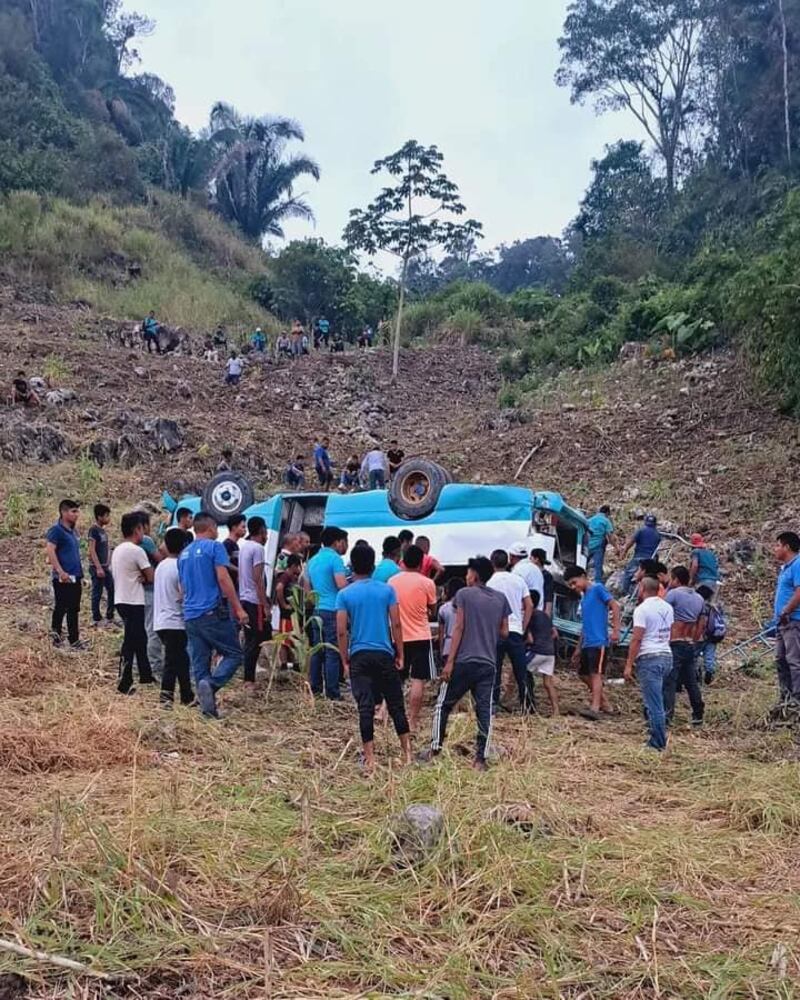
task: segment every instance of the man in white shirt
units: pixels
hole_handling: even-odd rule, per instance
[[[255,685],[257,663],[262,645],[272,639],[271,603],[267,598],[265,573],[267,529],[264,518],[254,516],[247,521],[248,537],[239,545],[239,599],[248,616],[248,623],[245,627],[244,666],[245,687],[252,691]]]
[[[368,478],[370,490],[384,489],[389,475],[389,463],[386,455],[381,448],[374,448],[365,455],[361,468],[361,479]]]
[[[178,527],[168,529],[164,537],[164,549],[166,556],[156,568],[154,582],[153,627],[164,648],[164,658],[160,698],[161,704],[166,708],[171,708],[174,702],[176,680],[179,686],[181,705],[191,705],[194,700],[190,675],[190,668],[178,570],[178,557],[192,538],[191,533]]]
[[[525,653],[524,637],[534,609],[527,582],[519,575],[509,571],[509,556],[505,550],[497,550],[492,553],[491,560],[494,573],[486,585],[491,589],[504,595],[511,609],[508,637],[498,640],[493,705],[500,708],[502,672],[505,656],[509,658],[517,684],[521,709],[524,713],[534,709],[533,675],[528,671]]]
[[[543,605],[545,591],[543,571],[529,556],[529,549],[527,543],[517,543],[509,549],[510,564],[512,573],[522,578],[525,582],[530,593],[540,594],[538,607]]]
[[[115,605],[124,623],[124,634],[120,660],[118,691],[123,694],[133,693],[133,662],[135,657],[137,663],[140,684],[153,684],[153,677],[147,650],[148,638],[145,626],[145,600],[144,583],[153,583],[153,570],[146,552],[140,546],[144,533],[144,526],[140,512],[133,512],[122,515],[121,530],[124,541],[113,550],[111,570],[115,585]]]
[[[644,600],[634,611],[633,630],[624,675],[626,682],[632,680],[635,667],[646,712],[650,736],[647,746],[658,751],[664,750],[667,744],[664,696],[664,685],[673,670],[673,658],[670,643],[670,637],[675,615],[671,605],[658,596],[660,585],[657,579],[645,576],[641,585]]]

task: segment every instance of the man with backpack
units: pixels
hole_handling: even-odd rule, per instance
[[[705,629],[696,650],[698,667],[702,662],[704,684],[709,685],[713,683],[716,672],[717,647],[725,638],[727,631],[727,624],[722,608],[712,602],[714,594],[711,587],[705,584],[697,587],[697,593],[705,600],[704,609]]]

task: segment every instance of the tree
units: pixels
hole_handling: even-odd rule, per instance
[[[582,103],[588,95],[595,95],[595,105],[598,112],[627,108],[648,133],[664,163],[668,195],[672,197],[676,188],[678,162],[690,120],[697,108],[692,91],[703,19],[708,12],[709,0],[573,0],[569,7],[563,35],[558,41],[563,57],[555,79],[559,85],[570,86],[572,103]]]
[[[663,212],[664,204],[664,182],[654,178],[648,161],[644,154],[642,142],[620,141],[606,148],[605,157],[592,161],[593,178],[581,202],[579,213],[573,225],[587,241],[601,239],[615,233],[622,233],[639,239],[652,239]]]
[[[567,285],[573,262],[561,240],[550,236],[541,236],[500,246],[497,251],[499,260],[490,271],[488,281],[501,292],[508,294],[520,288],[537,287],[556,293],[563,292]]]
[[[457,254],[471,248],[482,232],[481,224],[471,219],[458,223],[453,217],[464,215],[465,207],[460,199],[457,186],[440,169],[444,158],[436,146],[425,147],[414,140],[410,140],[393,154],[375,162],[371,174],[385,172],[398,179],[394,186],[384,188],[366,209],[353,209],[344,232],[345,243],[351,250],[367,252],[371,257],[379,251],[386,251],[400,258],[401,264],[399,298],[394,338],[393,377],[398,378],[400,333],[409,265],[411,261],[438,248]]]
[[[273,117],[254,118],[241,116],[230,104],[218,103],[211,112],[208,136],[218,152],[211,176],[212,204],[223,217],[239,226],[244,234],[256,241],[268,236],[284,237],[282,224],[293,217],[313,221],[313,212],[302,196],[295,195],[294,190],[299,179],[309,176],[319,181],[320,171],[316,162],[307,156],[286,153],[287,143],[293,140],[304,141],[304,134],[300,124],[287,118]]]
[[[343,303],[355,280],[355,258],[346,250],[326,245],[322,239],[307,239],[288,243],[273,260],[270,269],[271,284],[276,312],[285,320],[300,319],[307,325],[324,315],[335,324],[341,325]]]

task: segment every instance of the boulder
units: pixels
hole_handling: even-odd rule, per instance
[[[69,456],[73,450],[71,443],[62,432],[48,425],[21,423],[3,426],[0,430],[0,454],[4,460],[11,462],[20,461],[30,461],[48,464],[57,462]]]
[[[442,838],[444,831],[444,816],[441,810],[435,806],[423,804],[415,804],[407,808],[401,813],[393,818],[390,825],[390,831],[398,847],[403,854],[413,857],[423,857],[434,850]]]
[[[732,541],[725,546],[724,553],[728,560],[736,564],[744,566],[752,564],[755,558],[757,551],[757,545],[755,541],[746,538]]]

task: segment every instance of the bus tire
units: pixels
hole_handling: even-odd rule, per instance
[[[220,525],[226,523],[230,517],[240,514],[255,502],[255,495],[253,487],[249,480],[243,475],[232,471],[224,471],[216,474],[207,484],[202,493],[202,510],[213,515]]]
[[[435,463],[420,459],[410,459],[402,464],[393,477],[390,488],[388,500],[390,507],[397,517],[409,520],[421,519],[431,514],[436,508],[442,489],[447,483],[447,475],[444,469]]]

